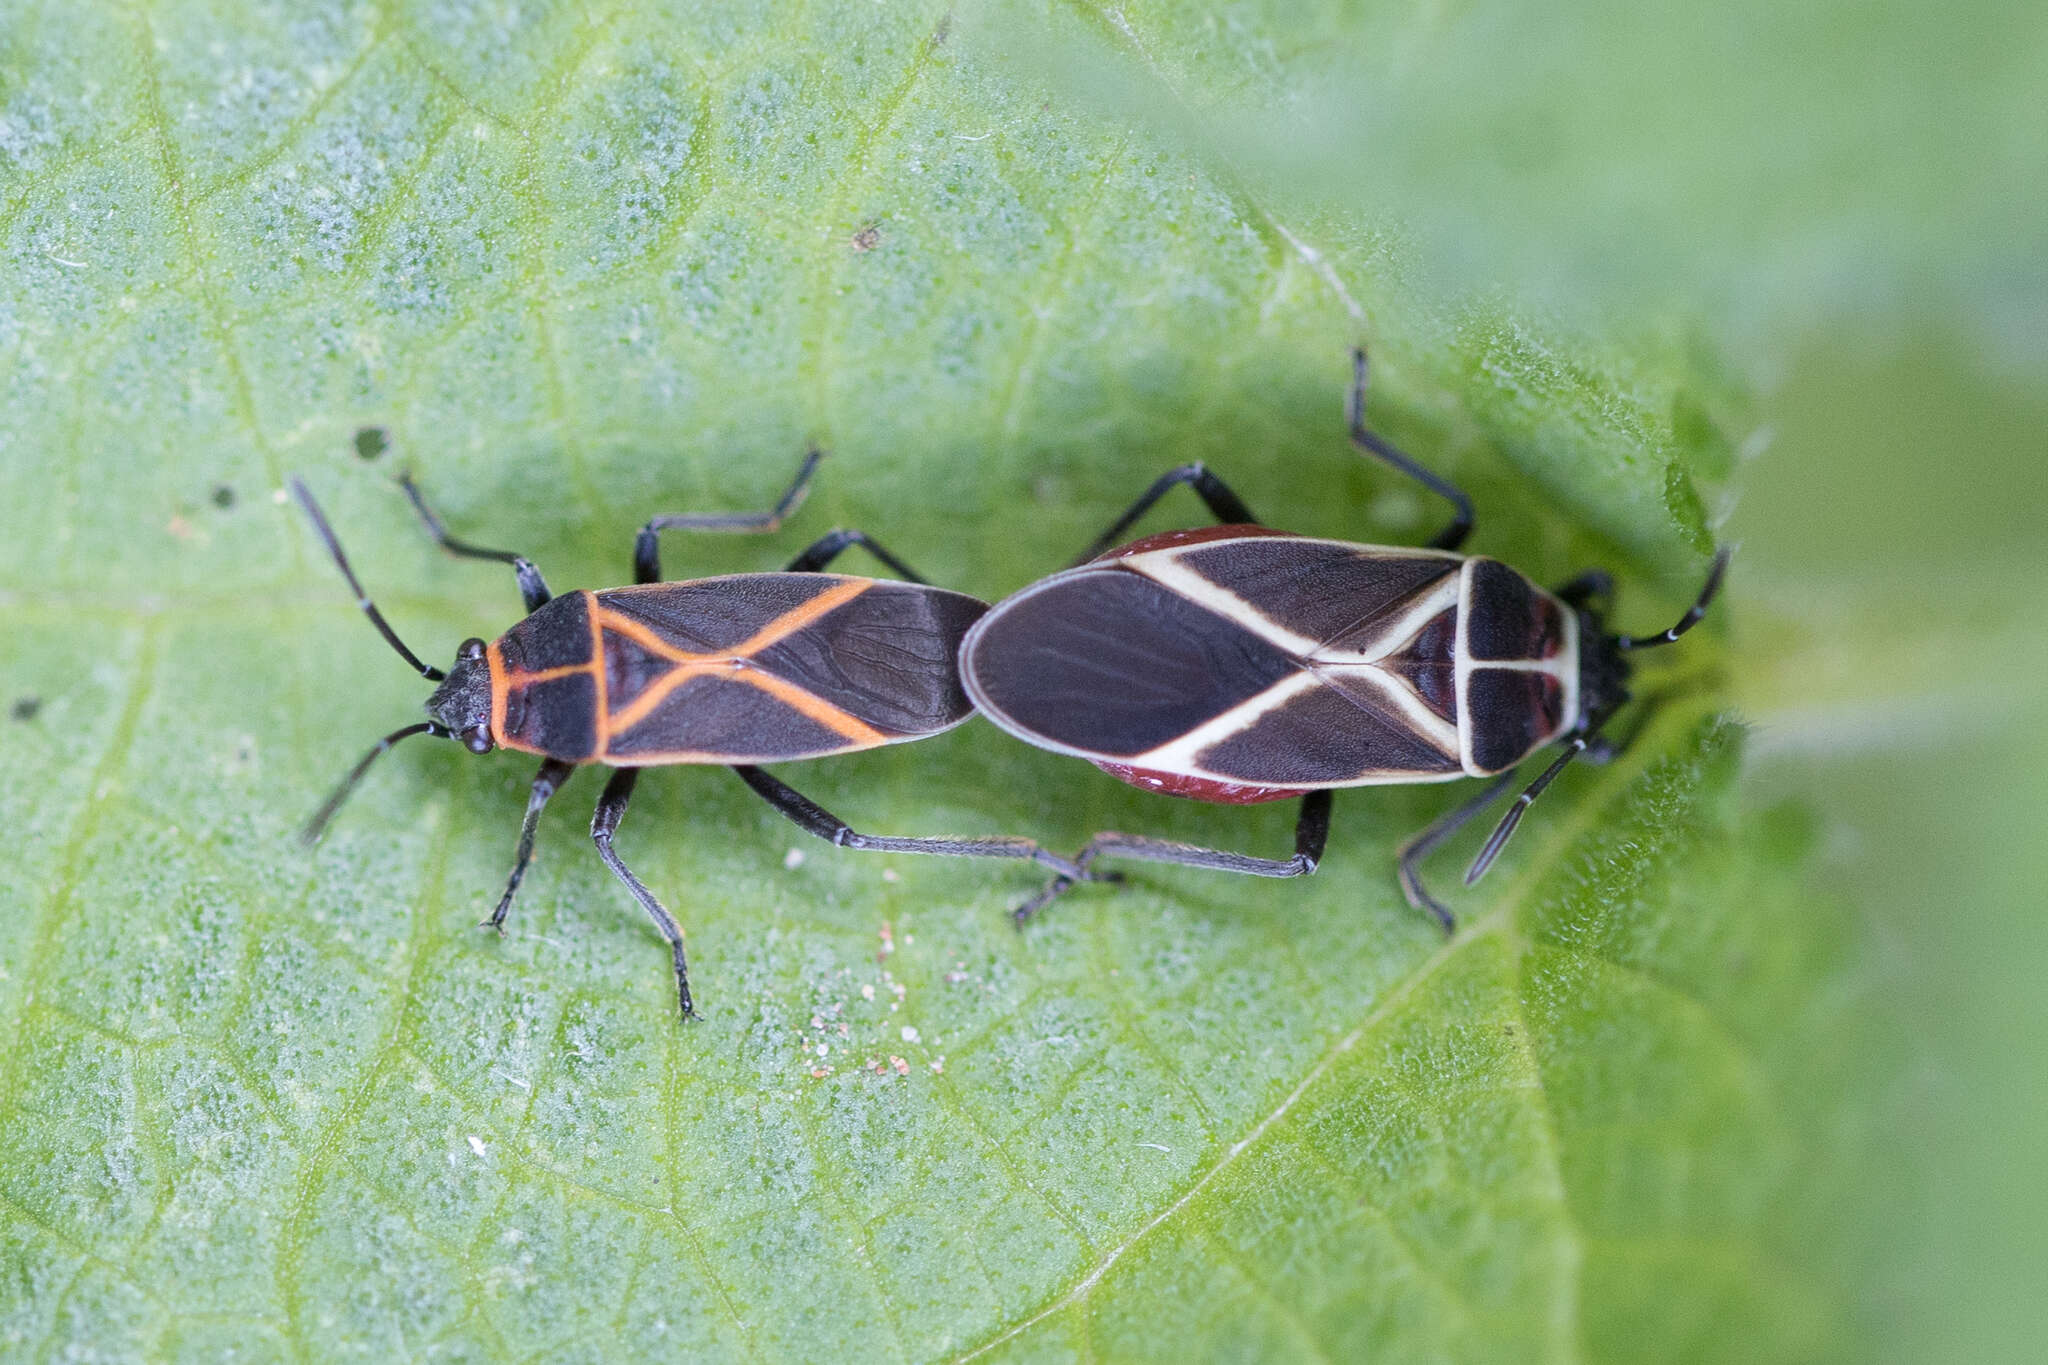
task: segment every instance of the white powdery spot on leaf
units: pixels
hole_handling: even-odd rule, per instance
[[[418,164],[454,115],[433,85],[391,49],[379,54],[293,144],[288,156],[261,171],[249,190],[231,190],[212,210],[226,217],[225,228],[241,220],[262,255],[233,272],[236,289],[261,298],[344,272],[356,263],[397,189],[417,172]]]
[[[650,38],[605,47],[591,62],[591,79],[562,112],[564,126],[559,141],[551,140],[548,153],[549,211],[559,235],[553,261],[566,282],[597,278],[669,240],[686,224],[711,172],[701,145],[706,95],[689,69],[644,49]]]
[[[44,155],[59,143],[57,116],[53,106],[46,101],[18,94],[0,114],[0,154],[16,174],[25,176],[33,173],[44,160]]]

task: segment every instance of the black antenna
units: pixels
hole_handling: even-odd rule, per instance
[[[301,843],[308,846],[317,842],[327,825],[375,760],[402,739],[423,733],[442,738],[454,738],[453,731],[433,722],[420,722],[395,731],[381,739],[362,757],[308,822],[300,834]]]
[[[1468,887],[1480,879],[1493,864],[1517,828],[1527,808],[1569,764],[1589,747],[1612,711],[1590,718],[1583,729],[1569,738],[1566,749],[1515,799],[1466,873],[1464,880]],[[1660,633],[1648,636],[1615,636],[1613,642],[1617,650],[1624,651],[1671,644],[1701,620],[1718,591],[1732,552],[1725,546],[1717,551],[1706,581],[1695,602],[1675,625]]]
[[[1618,650],[1626,651],[1664,645],[1672,643],[1701,620],[1719,589],[1732,552],[1727,546],[1717,551],[1707,579],[1694,604],[1677,623],[1663,632],[1647,636],[1615,636],[1613,643]]]
[[[432,681],[445,680],[445,671],[425,664],[401,641],[362,588],[333,532],[310,492],[301,480],[295,476],[288,480],[292,493],[313,524],[317,533],[356,596],[358,605],[390,646],[425,679]]]

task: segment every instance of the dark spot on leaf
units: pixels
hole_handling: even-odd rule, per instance
[[[367,461],[378,459],[390,446],[389,434],[382,426],[364,426],[357,430],[352,440],[358,457]]]
[[[211,498],[216,507],[224,510],[232,508],[237,500],[235,492],[231,486],[223,482],[214,487]]]
[[[879,243],[881,236],[878,225],[871,223],[860,228],[851,238],[851,247],[857,252],[864,252],[872,249]]]
[[[16,698],[9,709],[13,720],[25,722],[34,718],[42,707],[42,698],[31,694]]]

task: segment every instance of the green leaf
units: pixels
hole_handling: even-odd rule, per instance
[[[415,713],[421,689],[372,636],[280,488],[305,473],[397,630],[432,660],[516,617],[504,572],[435,553],[390,478],[410,467],[459,534],[531,554],[558,588],[616,584],[648,515],[764,506],[812,439],[831,451],[809,505],[782,539],[671,538],[672,572],[772,568],[832,524],[867,528],[938,581],[994,599],[1062,562],[1161,469],[1207,459],[1276,525],[1376,541],[1414,541],[1443,513],[1350,453],[1340,406],[1353,343],[1374,348],[1374,424],[1474,491],[1485,549],[1553,580],[1594,561],[1625,572],[1627,621],[1658,622],[1689,592],[1742,403],[1698,348],[1424,280],[1415,246],[1352,211],[1287,198],[1170,132],[1084,103],[941,5],[505,5],[107,6],[27,0],[0,31],[0,627],[10,864],[0,910],[0,1356],[179,1358],[1008,1358],[1275,1355],[1390,1358],[1851,1357],[1864,1342],[1876,1203],[1861,1191],[1894,1048],[1867,929],[1802,878],[1812,817],[1743,803],[1717,641],[1693,636],[1637,746],[1612,768],[1568,772],[1443,941],[1395,889],[1392,849],[1461,793],[1396,787],[1341,796],[1331,857],[1299,885],[1139,868],[1125,889],[1079,892],[1021,936],[1003,913],[1036,885],[1016,869],[862,856],[806,840],[718,770],[663,771],[643,782],[620,851],[687,925],[704,1022],[678,1025],[660,943],[581,835],[591,777],[569,786],[502,942],[473,928],[503,884],[528,765],[417,745],[386,759],[312,857],[291,836],[364,743]],[[1065,848],[1108,826],[1245,849],[1284,849],[1289,812],[1166,803],[975,724],[928,742],[784,773],[862,829],[1026,833]],[[1149,33],[1207,32],[1169,13]]]

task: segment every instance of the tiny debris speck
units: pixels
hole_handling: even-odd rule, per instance
[[[42,707],[42,699],[35,695],[24,695],[14,700],[10,708],[10,716],[16,721],[25,722],[33,719]]]
[[[801,866],[806,860],[806,854],[800,849],[792,847],[784,854],[783,865],[786,870],[794,870]]]

